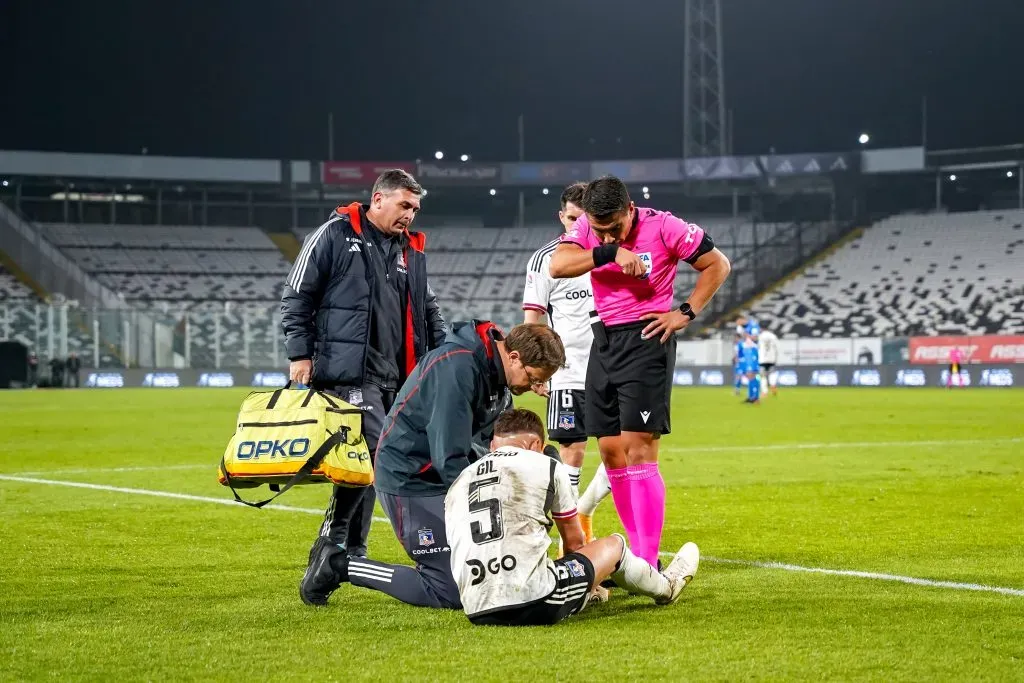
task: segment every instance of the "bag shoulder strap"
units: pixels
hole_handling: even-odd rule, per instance
[[[309,477],[316,468],[333,448],[347,441],[349,431],[349,427],[342,427],[336,432],[330,435],[306,461],[300,469],[271,497],[258,502],[252,502],[242,499],[232,484],[230,475],[227,470],[224,455],[221,460],[221,469],[225,476],[225,481],[232,493],[236,501],[245,505],[256,508],[262,508],[297,484]]]

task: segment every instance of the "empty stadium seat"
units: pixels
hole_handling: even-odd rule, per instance
[[[806,268],[800,276],[764,296],[751,310],[755,318],[781,335],[825,337],[961,334],[1024,334],[1024,210],[965,213],[898,216],[881,221],[825,259]]]

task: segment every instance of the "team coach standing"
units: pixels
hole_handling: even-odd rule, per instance
[[[447,330],[433,292],[428,285],[423,234],[408,230],[420,208],[422,188],[408,172],[395,169],[383,172],[374,183],[369,205],[353,204],[337,208],[327,221],[307,237],[285,284],[282,300],[282,322],[291,380],[335,394],[363,410],[363,431],[371,454],[375,452],[385,416],[393,404],[396,393],[421,356],[444,341]],[[353,556],[364,556],[375,500],[374,489],[335,486],[319,534],[330,539]]]

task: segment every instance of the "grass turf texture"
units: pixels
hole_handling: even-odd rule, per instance
[[[1007,680],[1024,678],[1024,598],[707,561],[678,604],[664,609],[615,590],[612,600],[552,629],[472,628],[461,613],[410,608],[374,592],[342,586],[325,609],[302,606],[296,591],[320,517],[310,513],[265,510],[0,480],[0,680],[52,678],[88,679],[579,680],[735,680],[740,679]],[[694,539],[708,557],[880,572],[1024,589],[1024,440],[1024,392],[1015,390],[793,389],[756,407],[741,405],[729,390],[694,389],[674,394],[674,433],[663,441],[662,468],[669,487],[664,551]],[[0,392],[0,473],[228,498],[213,468],[230,433],[243,390],[185,389]],[[371,554],[381,560],[408,562],[387,524],[376,523],[371,536]],[[278,499],[285,505],[320,510],[327,502],[328,488],[308,485]],[[610,498],[595,518],[599,534],[619,528]],[[536,397],[523,397],[519,405],[542,409]],[[168,467],[175,469],[109,471],[113,468]],[[890,445],[836,447],[863,441]]]

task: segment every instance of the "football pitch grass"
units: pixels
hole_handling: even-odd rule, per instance
[[[167,680],[691,680],[1024,680],[1024,392],[1018,390],[792,389],[757,406],[742,406],[729,389],[691,388],[675,392],[673,434],[663,439],[662,469],[669,488],[664,551],[693,539],[705,555],[696,578],[674,606],[663,608],[623,592],[554,628],[512,629],[472,627],[461,613],[406,607],[380,594],[343,585],[324,609],[301,605],[296,591],[329,491],[324,485],[296,488],[278,500],[289,509],[255,510],[227,503],[231,494],[215,481],[215,468],[246,390],[161,389],[0,392],[0,679]],[[370,555],[385,561],[408,562],[387,523],[374,523]],[[601,535],[619,529],[610,497],[597,512],[596,529]],[[523,397],[519,405],[542,409],[537,397]],[[585,468],[586,480],[597,462],[593,454]]]

